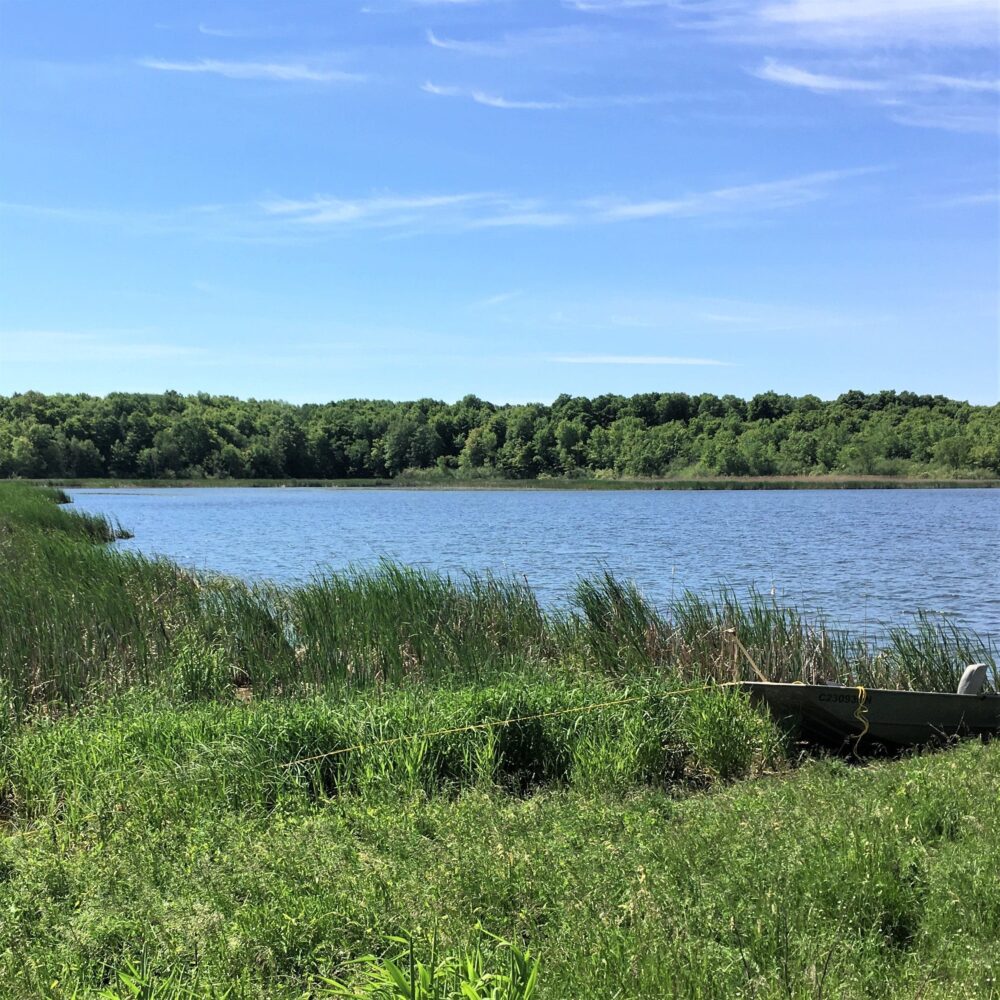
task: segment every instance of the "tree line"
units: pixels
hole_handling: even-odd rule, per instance
[[[766,392],[750,398],[669,392],[587,397],[560,395],[552,404],[495,405],[470,394],[453,404],[431,399],[402,402],[355,399],[306,405],[169,391],[162,394],[112,393],[108,395],[19,393],[0,399],[0,477],[53,478],[392,478],[408,470],[436,469],[459,477],[493,476],[518,479],[552,476],[618,477],[824,474],[1000,476],[1000,405],[977,406],[943,397],[891,391],[868,394],[852,390],[831,401]]]

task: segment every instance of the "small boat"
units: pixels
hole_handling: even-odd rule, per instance
[[[789,724],[803,739],[834,747],[878,743],[890,748],[900,748],[977,736],[984,739],[1000,734],[1000,693],[981,693],[978,684],[976,693],[927,692],[832,685],[746,681],[740,685],[754,703],[763,703],[780,723]]]

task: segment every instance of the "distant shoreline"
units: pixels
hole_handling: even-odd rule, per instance
[[[393,479],[147,479],[86,478],[36,479],[28,482],[72,489],[201,488],[324,488],[418,490],[586,490],[594,491],[625,490],[824,490],[1000,488],[999,479],[922,479],[903,477],[854,476],[828,475],[824,476],[711,477],[695,479],[540,479],[512,480],[495,478],[463,479],[448,477],[401,477]]]

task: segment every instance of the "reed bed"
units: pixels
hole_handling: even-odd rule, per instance
[[[184,699],[314,693],[321,690],[440,683],[491,683],[501,677],[606,677],[621,685],[650,676],[674,685],[765,677],[777,681],[828,681],[886,687],[953,690],[967,662],[997,664],[993,643],[947,621],[918,616],[911,627],[895,627],[875,640],[835,629],[753,592],[741,601],[731,590],[709,597],[688,594],[659,609],[634,586],[607,573],[580,582],[568,608],[544,611],[529,587],[515,579],[470,575],[462,579],[389,563],[316,578],[305,585],[289,588],[189,573],[169,562],[111,550],[92,543],[113,537],[118,529],[109,523],[59,510],[45,492],[11,482],[0,487],[0,696],[15,718],[38,705],[72,707],[136,687],[151,687]]]
[[[75,512],[68,519],[58,506],[70,503],[70,497],[61,489],[50,487],[39,487],[16,481],[7,481],[0,489],[0,538],[7,542],[18,529],[28,528],[41,532],[96,542],[110,542],[117,538],[131,537],[128,531],[102,516]]]
[[[818,683],[831,682],[903,689],[954,691],[966,665],[975,661],[989,664],[996,689],[996,648],[992,637],[983,637],[948,620],[918,613],[909,627],[898,626],[863,636],[842,628],[835,628],[751,590],[743,600],[731,589],[721,589],[712,598],[686,592],[661,612],[634,586],[605,573],[600,577],[579,582],[574,597],[574,613],[563,622],[571,637],[569,641],[585,649],[589,660],[609,673],[672,672],[683,681],[709,679],[720,683],[736,680]]]
[[[382,561],[376,568],[331,575],[285,593],[291,630],[298,639],[301,667],[311,676],[362,683],[416,680],[449,675],[478,680],[508,671],[524,662],[547,662],[557,659],[560,652],[549,620],[528,585],[498,577],[469,575],[462,584],[443,575]]]

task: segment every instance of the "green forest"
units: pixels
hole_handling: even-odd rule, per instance
[[[111,393],[105,396],[27,392],[0,398],[0,477],[38,478],[223,479],[392,478],[410,470],[432,470],[459,478],[533,479],[540,477],[616,478],[705,476],[852,475],[994,478],[1000,474],[1000,405],[978,406],[940,396],[888,391],[870,394],[852,390],[831,401],[766,392],[750,398],[669,392],[588,397],[559,396],[552,404],[496,405],[471,395],[451,404],[431,399],[402,402],[354,399],[308,405],[169,391],[162,394]]]

